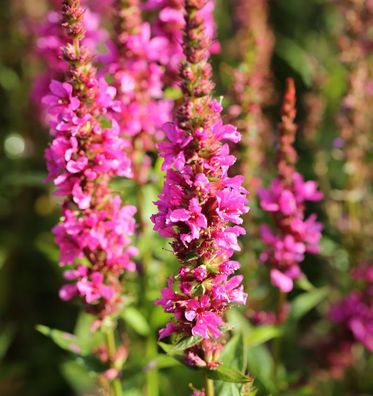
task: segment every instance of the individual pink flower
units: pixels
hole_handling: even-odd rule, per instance
[[[51,94],[43,97],[42,101],[48,108],[49,113],[53,115],[62,114],[65,109],[69,112],[77,110],[80,104],[80,102],[77,98],[72,96],[72,92],[73,88],[69,83],[61,83],[53,79],[49,86]]]
[[[162,165],[162,170],[166,170],[174,166],[178,170],[182,169],[185,165],[185,161],[184,148],[192,141],[192,137],[187,135],[183,130],[178,128],[174,123],[168,123],[163,125],[163,129],[166,135],[168,141],[160,142],[157,147],[161,156],[165,159]]]

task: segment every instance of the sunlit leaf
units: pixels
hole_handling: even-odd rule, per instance
[[[276,52],[278,56],[288,63],[302,78],[305,85],[310,86],[313,80],[313,75],[314,71],[312,68],[312,63],[310,60],[310,55],[301,47],[294,40],[284,37],[278,36],[276,42]]]
[[[297,297],[292,301],[291,309],[289,315],[289,320],[291,321],[298,320],[321,302],[327,296],[328,292],[328,288],[317,289],[309,292],[308,293],[304,293]]]
[[[11,343],[13,338],[14,330],[12,327],[8,326],[9,327],[4,327],[1,329],[0,336],[0,360],[3,358],[7,351]]]
[[[240,371],[236,369],[224,366],[225,365],[221,365],[216,368],[217,369],[211,370],[207,370],[207,374],[210,379],[218,380],[226,382],[239,383],[247,383],[253,381],[251,377],[244,374]]]
[[[261,382],[268,392],[272,392],[275,390],[275,386],[273,374],[273,360],[271,355],[267,348],[263,345],[255,345],[257,346],[250,347],[248,353],[248,366],[250,374],[257,380]]]
[[[246,342],[241,333],[236,333],[225,346],[220,358],[220,360],[224,365],[228,367],[237,369],[243,372],[246,371],[247,359],[247,347]]]
[[[76,361],[71,360],[64,363],[61,367],[61,371],[63,376],[76,392],[77,394],[81,394],[86,393],[93,390],[96,386],[95,376],[87,372],[86,368],[84,367]]]
[[[252,346],[262,344],[274,338],[281,336],[281,332],[282,332],[281,328],[274,326],[268,326],[270,325],[266,326],[252,327],[246,334],[246,341],[248,345],[248,346]]]
[[[123,311],[121,315],[125,322],[139,334],[143,336],[145,336],[149,334],[150,333],[150,329],[147,321],[143,315],[140,311],[133,307],[126,307]]]
[[[46,326],[42,325],[37,325],[36,328],[40,333],[46,336],[51,338],[61,349],[67,350],[75,354],[79,355],[83,355],[88,353],[88,352],[76,336],[70,333],[64,332],[56,329],[52,329]]]

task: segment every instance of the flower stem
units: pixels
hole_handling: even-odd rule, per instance
[[[214,383],[212,379],[208,378],[207,371],[205,374],[205,396],[214,396],[215,394],[214,387]]]
[[[139,182],[136,185],[136,194],[139,223],[139,238],[146,238],[147,236],[148,229],[144,212],[142,209],[145,205],[145,198],[144,185]],[[152,251],[153,247],[150,245],[144,252],[142,259],[143,264],[143,268],[139,275],[140,279],[139,283],[140,287],[140,295],[145,296],[147,295],[148,285],[149,271],[152,259]],[[159,396],[159,385],[158,371],[156,367],[155,367],[147,371],[146,376],[145,391],[146,389],[146,396]],[[150,333],[147,338],[146,343],[146,356],[150,362],[157,354],[157,344],[153,333]],[[150,303],[146,298],[141,300],[144,308],[150,317],[154,304]]]
[[[279,366],[280,362],[281,348],[281,338],[277,338],[274,340],[273,361],[274,359],[273,368],[273,375],[276,383],[277,379]],[[281,291],[279,291],[279,297],[277,311],[277,326],[281,326],[285,318],[284,317],[284,313],[286,301],[286,294]]]
[[[114,330],[112,327],[111,327],[106,330],[106,342],[110,361],[111,365],[111,368],[115,368],[116,345],[115,341]],[[119,378],[115,378],[111,381],[110,386],[110,396],[122,396],[122,388],[121,383]]]

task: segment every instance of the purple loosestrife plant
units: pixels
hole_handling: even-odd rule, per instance
[[[61,221],[53,230],[61,252],[60,264],[68,267],[63,276],[70,282],[60,289],[60,297],[66,301],[78,296],[88,312],[96,315],[98,325],[105,318],[117,312],[122,301],[122,287],[120,278],[124,271],[135,271],[135,265],[131,258],[137,252],[131,245],[130,237],[134,233],[135,225],[134,216],[136,209],[132,206],[123,206],[120,197],[111,193],[109,185],[111,179],[116,176],[132,177],[130,162],[125,153],[127,142],[121,138],[119,127],[113,114],[121,108],[113,99],[116,93],[115,88],[111,87],[102,79],[98,79],[89,51],[82,43],[85,33],[83,18],[84,12],[79,0],[64,0],[62,10],[62,25],[69,40],[63,49],[63,57],[68,65],[64,82],[53,80],[50,85],[50,94],[43,98],[43,103],[48,107],[50,130],[53,140],[46,152],[49,179],[53,181],[56,187],[56,194],[64,197]],[[112,325],[106,329],[109,368],[107,374],[112,395],[121,395],[121,384],[116,378],[120,371],[119,356],[116,350]]]
[[[340,51],[339,58],[346,71],[346,86],[344,94],[336,120],[339,132],[339,136],[334,142],[339,149],[343,163],[341,163],[341,171],[344,178],[343,190],[337,191],[340,197],[340,202],[330,209],[330,213],[336,213],[333,219],[340,231],[350,255],[356,265],[372,257],[371,240],[373,235],[372,176],[372,161],[370,144],[372,136],[373,115],[371,109],[373,102],[372,86],[373,76],[372,54],[373,42],[371,27],[373,23],[373,9],[371,1],[361,0],[337,0],[336,4],[342,16],[342,22],[343,30],[338,38],[338,42]]]
[[[312,214],[306,218],[304,205],[306,201],[318,201],[322,199],[322,194],[318,191],[316,181],[304,181],[303,177],[295,169],[297,155],[293,146],[296,133],[296,126],[294,122],[296,113],[295,106],[295,87],[292,79],[288,79],[281,117],[277,164],[278,174],[269,188],[259,191],[260,202],[262,209],[272,214],[274,221],[274,228],[267,225],[261,225],[261,237],[266,247],[265,251],[260,256],[261,261],[270,265],[270,273],[272,284],[278,288],[283,293],[289,293],[293,288],[293,280],[301,275],[299,264],[303,261],[305,253],[318,253],[322,225],[316,221],[316,215]]]
[[[96,71],[91,62],[91,56],[87,48],[81,44],[84,37],[83,12],[79,1],[64,1],[63,10],[63,24],[66,34],[72,41],[64,46],[63,55],[68,67],[65,82],[53,80],[50,85],[50,94],[43,98],[43,104],[48,107],[51,134],[53,140],[46,152],[46,157],[50,179],[56,186],[56,195],[65,197],[63,204],[63,215],[60,222],[54,229],[57,242],[61,250],[61,265],[71,266],[65,273],[65,278],[74,281],[61,288],[60,295],[62,299],[68,300],[79,295],[89,310],[101,318],[113,312],[121,298],[121,288],[119,277],[125,270],[133,271],[135,267],[131,258],[136,252],[130,245],[129,237],[133,234],[135,226],[133,216],[136,209],[132,206],[122,206],[121,197],[111,194],[109,187],[110,179],[115,176],[132,177],[129,158],[123,153],[127,143],[119,135],[119,128],[114,118],[119,105],[113,100],[115,89],[107,85],[103,79],[97,79]]]
[[[160,155],[164,158],[163,169],[167,171],[164,186],[157,202],[158,213],[151,217],[160,236],[172,238],[172,248],[180,263],[178,274],[168,279],[168,287],[162,291],[162,298],[156,302],[174,317],[159,334],[161,339],[171,334],[176,334],[181,338],[199,335],[202,341],[186,351],[186,362],[195,366],[213,368],[218,364],[218,357],[222,347],[218,339],[223,333],[225,311],[234,303],[245,304],[247,296],[242,287],[242,276],[233,274],[240,266],[238,262],[230,260],[235,251],[241,250],[236,239],[244,233],[241,216],[248,211],[246,191],[242,186],[243,176],[230,177],[227,172],[236,159],[229,152],[228,142],[237,143],[241,137],[233,125],[224,125],[220,117],[222,106],[211,97],[213,86],[209,61],[210,41],[204,30],[205,23],[200,11],[205,4],[204,0],[185,0],[186,18],[183,48],[186,60],[182,64],[180,72],[183,102],[179,108],[175,122],[165,124],[164,129],[167,139],[158,145]]]
[[[115,5],[116,20],[115,39],[110,46],[112,50],[110,59],[106,67],[108,74],[113,77],[113,83],[118,92],[116,98],[120,105],[120,111],[114,115],[124,136],[131,142],[127,151],[133,165],[134,179],[139,186],[147,181],[152,159],[144,153],[155,150],[155,143],[163,138],[162,125],[171,119],[172,102],[163,98],[163,85],[165,69],[160,62],[164,52],[168,50],[168,40],[163,37],[152,37],[150,24],[142,21],[141,8],[138,0],[116,0]]]
[[[120,106],[113,99],[115,95],[115,89],[107,85],[105,81],[97,78],[96,71],[91,62],[91,56],[87,48],[81,44],[84,37],[83,12],[79,2],[70,0],[63,3],[63,27],[71,42],[66,44],[63,50],[63,56],[68,65],[65,82],[53,80],[50,85],[50,94],[43,98],[43,104],[48,107],[51,134],[53,140],[46,152],[46,157],[50,179],[56,186],[56,195],[65,197],[63,204],[63,215],[60,222],[53,231],[61,251],[60,264],[70,266],[63,276],[73,282],[64,286],[60,292],[61,299],[69,300],[77,295],[81,298],[89,311],[101,318],[115,311],[121,299],[121,287],[119,276],[126,270],[133,271],[135,267],[131,258],[136,252],[130,245],[129,237],[133,234],[135,226],[133,216],[136,210],[133,206],[122,206],[120,197],[110,193],[109,183],[112,177],[119,176],[132,177],[130,162],[124,151],[127,143],[119,135],[119,128],[113,116]]]

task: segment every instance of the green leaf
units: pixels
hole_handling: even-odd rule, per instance
[[[238,370],[242,373],[246,372],[247,364],[247,347],[245,337],[240,333],[236,333],[229,341],[226,345],[220,357],[220,359],[223,364],[223,366]],[[250,395],[249,393],[245,392],[244,387],[241,383],[237,383],[218,381],[216,384],[216,390],[218,395],[225,396],[235,396]],[[250,388],[249,384],[246,385]]]
[[[77,355],[83,355],[89,353],[75,335],[55,329],[52,329],[46,326],[42,325],[37,325],[36,328],[37,331],[46,336],[51,338],[61,349],[67,350]]]
[[[84,355],[86,356],[81,356],[77,357],[76,362],[88,372],[94,375],[100,374],[105,371],[109,367],[106,365],[96,357],[92,355]]]
[[[234,383],[248,383],[254,381],[251,377],[244,374],[238,370],[236,369],[227,367],[223,365],[219,365],[216,369],[212,370],[207,370],[207,376],[211,379]]]
[[[159,355],[149,361],[146,365],[145,370],[158,369],[163,369],[172,367],[180,365],[180,362],[176,359],[174,357],[165,355]]]
[[[126,307],[123,311],[121,315],[125,322],[139,334],[143,336],[147,336],[150,332],[150,329],[147,321],[143,315],[140,311],[133,307]]]
[[[251,327],[249,321],[243,315],[240,311],[234,308],[227,312],[227,317],[229,324],[231,324],[235,330],[240,330],[244,332],[245,332],[251,329]]]
[[[275,326],[271,326],[267,325],[269,326],[262,326],[254,328],[252,328],[248,331],[246,332],[246,336],[245,338],[248,345],[249,346],[259,345],[264,343],[274,338],[280,337],[281,333],[281,328]]]
[[[241,333],[237,333],[232,337],[226,345],[221,355],[220,359],[224,366],[232,368],[245,372],[247,364],[247,347],[246,342],[244,338]]]
[[[261,382],[268,392],[273,392],[275,389],[273,374],[273,360],[267,348],[263,345],[255,345],[257,346],[250,347],[248,353],[248,366],[250,374],[257,380]]]
[[[303,276],[296,280],[296,286],[301,289],[306,291],[310,291],[315,290],[315,286],[310,282],[306,276]]]
[[[216,393],[219,396],[255,396],[256,394],[256,390],[253,385],[252,382],[244,383],[245,384],[237,383],[233,383],[220,381],[216,381],[215,385]]]
[[[168,354],[172,349],[173,347],[173,345],[162,342],[159,341],[158,344],[163,351]]]
[[[69,384],[70,384],[77,394],[88,394],[93,393],[96,386],[95,377],[89,374],[85,368],[75,360],[71,360],[66,362],[61,366],[61,370],[62,374]]]
[[[289,315],[289,321],[294,321],[298,320],[316,306],[327,296],[329,290],[325,286],[325,288],[318,289],[302,294],[294,299],[292,302],[291,309]]]
[[[222,333],[226,333],[233,330],[234,329],[234,325],[233,327],[230,323],[225,323],[225,324],[219,327],[219,329]]]
[[[173,347],[170,352],[172,354],[182,352],[187,349],[192,347],[202,341],[202,337],[200,336],[190,336],[192,337],[188,337],[184,338],[181,340],[175,345]]]
[[[141,375],[149,371],[157,369],[163,369],[178,366],[181,364],[176,358],[170,356],[164,355],[158,355],[149,361],[146,357],[139,362],[132,364],[126,364],[122,372],[122,375],[126,382],[130,378],[137,377],[135,376]]]
[[[1,333],[0,334],[0,360],[4,357],[13,339],[14,329],[10,326],[3,328]]]
[[[242,396],[242,392],[241,389],[242,385],[241,384],[231,383],[221,382],[217,382],[216,385],[216,392],[218,396]]]
[[[304,83],[307,87],[311,86],[313,79],[314,70],[312,62],[310,62],[310,56],[303,48],[299,46],[297,42],[288,38],[281,36],[277,37],[276,49],[277,55],[281,58],[298,73],[301,77]]]
[[[180,354],[181,353],[185,350],[201,342],[202,338],[203,337],[197,336],[190,336],[192,337],[187,337],[182,339],[177,343],[174,345],[167,344],[162,342],[158,342],[158,344],[167,354],[172,355]]]
[[[97,348],[105,342],[104,334],[102,331],[98,331],[92,332],[91,327],[95,319],[93,315],[88,314],[82,311],[79,316],[76,323],[74,330],[74,335],[78,338],[79,344],[82,348],[82,350],[91,351]]]

